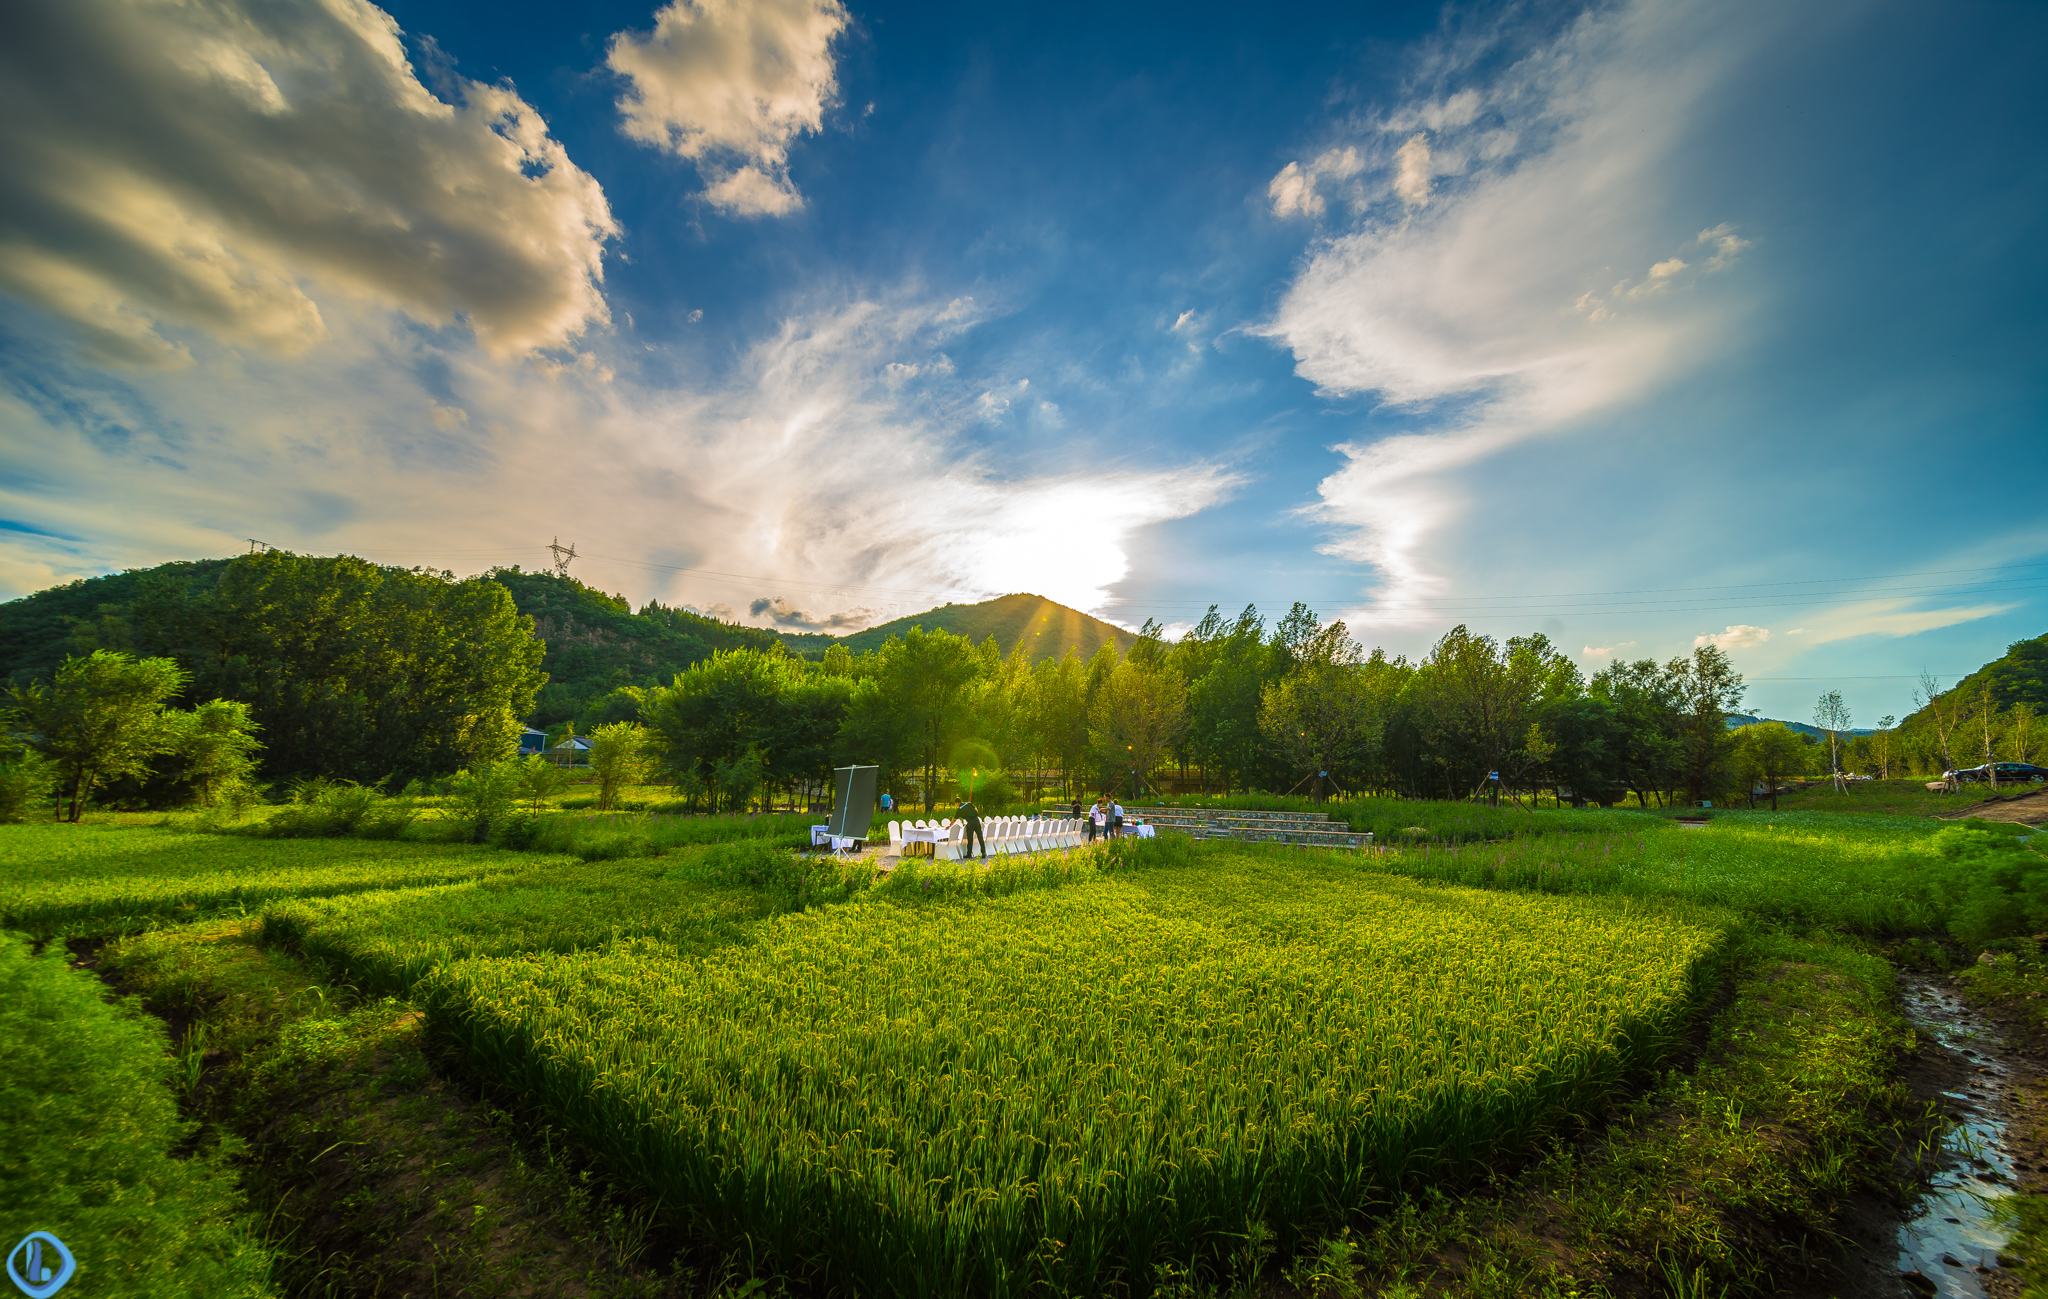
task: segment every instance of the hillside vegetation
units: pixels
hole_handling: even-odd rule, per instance
[[[1115,643],[1119,653],[1127,653],[1137,640],[1135,634],[1038,595],[1012,594],[974,604],[949,604],[844,636],[781,633],[782,640],[794,651],[815,656],[837,643],[856,653],[875,650],[890,638],[902,638],[913,626],[943,630],[979,644],[992,636],[1005,658],[1023,644],[1029,663],[1073,654],[1089,659],[1105,644]]]
[[[814,661],[836,644],[856,653],[870,651],[916,626],[940,628],[979,644],[992,636],[1005,657],[1021,643],[1030,662],[1073,654],[1087,659],[1109,642],[1125,653],[1136,640],[1134,634],[1040,596],[1015,594],[971,605],[950,604],[846,636],[780,632],[728,623],[652,600],[635,612],[628,599],[544,570],[529,572],[515,566],[482,575],[510,592],[518,613],[534,619],[534,634],[547,648],[540,667],[547,677],[525,722],[543,728],[574,721],[580,730],[636,716],[633,703],[619,692],[667,685],[675,675],[727,649],[776,650]],[[182,628],[171,625],[191,610],[208,606],[232,559],[180,561],[70,582],[0,605],[0,682],[19,684],[49,678],[66,657],[106,649],[142,655],[179,654]]]

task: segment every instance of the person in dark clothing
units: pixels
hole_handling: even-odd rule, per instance
[[[964,859],[972,856],[975,843],[979,841],[981,858],[986,861],[986,843],[979,811],[970,799],[962,803],[956,813],[956,817],[964,826],[964,845],[962,855]]]

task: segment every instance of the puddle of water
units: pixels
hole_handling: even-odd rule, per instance
[[[1986,1294],[1982,1281],[1997,1264],[1997,1254],[2010,1240],[2010,1231],[1997,1220],[1997,1202],[2014,1194],[2014,1154],[2007,1142],[2007,1109],[2011,1099],[2010,1073],[1995,1053],[1995,1029],[1957,997],[1935,984],[1914,982],[1905,986],[1903,1010],[1919,1029],[1960,1055],[1973,1067],[1970,1076],[1944,1095],[1959,1122],[1942,1138],[1941,1166],[1915,1210],[1898,1234],[1900,1272],[1916,1270],[1936,1284],[1935,1294],[1978,1299]]]

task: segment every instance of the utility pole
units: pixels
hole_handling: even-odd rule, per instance
[[[559,577],[565,578],[569,576],[569,565],[572,560],[578,557],[573,543],[565,547],[561,545],[557,536],[547,549],[551,552],[555,571]]]

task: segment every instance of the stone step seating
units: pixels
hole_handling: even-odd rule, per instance
[[[1374,840],[1370,832],[1354,832],[1344,823],[1333,824],[1325,813],[1246,811],[1229,809],[1156,805],[1126,809],[1159,829],[1188,834],[1195,839],[1231,839],[1254,842],[1275,842],[1324,847],[1357,849],[1370,846]]]

